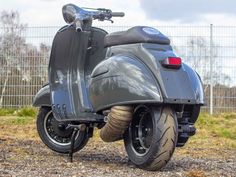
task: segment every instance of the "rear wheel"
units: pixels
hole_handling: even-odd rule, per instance
[[[169,107],[162,108],[148,107],[144,106],[140,106],[135,109],[132,122],[129,127],[125,134],[124,139],[125,147],[128,155],[131,161],[137,166],[146,170],[159,170],[165,166],[170,159],[174,151],[176,144],[178,135],[177,132],[177,122],[175,114]]]
[[[71,138],[73,131],[71,128],[67,129],[68,124],[72,122],[61,122],[56,120],[52,113],[52,111],[50,107],[41,107],[38,114],[36,123],[37,125],[37,130],[40,137],[44,144],[47,145],[50,149],[59,153],[70,153]],[[76,137],[74,145],[74,152],[81,150],[87,143],[89,139],[88,131],[87,129],[84,131],[79,131]]]

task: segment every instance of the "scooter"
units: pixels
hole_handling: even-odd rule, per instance
[[[196,130],[194,124],[199,115],[200,108],[204,103],[204,96],[201,79],[193,69],[184,63],[173,51],[168,38],[155,28],[144,26],[136,26],[124,31],[109,34],[101,28],[92,27],[92,20],[111,21],[112,17],[123,17],[124,13],[101,8],[97,9],[81,8],[71,4],[66,4],[62,9],[64,19],[68,25],[64,26],[57,32],[53,41],[48,71],[49,83],[40,88],[33,101],[33,106],[40,107],[37,119],[37,130],[42,141],[52,150],[61,153],[69,153],[71,160],[73,153],[82,149],[93,135],[94,127],[101,129],[100,136],[104,142],[114,142],[122,139],[130,161],[138,167],[147,170],[161,170],[170,159],[176,147],[184,146],[190,136],[194,135]]]

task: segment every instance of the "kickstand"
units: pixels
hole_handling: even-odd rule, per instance
[[[69,154],[70,161],[72,164],[73,160],[74,146],[75,139],[77,134],[79,130],[77,127],[74,127],[74,128],[71,138],[71,146]]]

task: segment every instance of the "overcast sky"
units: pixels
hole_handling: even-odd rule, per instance
[[[115,11],[122,11],[126,13],[126,17],[122,19],[115,19],[115,25],[128,25],[126,26],[135,25],[166,25],[189,24],[200,24],[207,25],[212,23],[215,25],[236,25],[236,0],[129,0],[121,1],[115,0],[65,0],[0,0],[0,11],[5,10],[9,11],[12,10],[16,10],[20,12],[22,22],[28,23],[28,26],[39,26],[46,25],[59,26],[64,24],[64,22],[61,13],[61,8],[64,4],[73,3],[82,7],[86,6],[89,7],[100,7],[109,8]],[[101,24],[104,25],[109,24],[106,21],[106,24]]]

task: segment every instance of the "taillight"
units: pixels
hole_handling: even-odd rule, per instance
[[[182,63],[181,58],[177,57],[169,57],[167,58],[162,61],[162,65],[167,68],[177,69],[180,68]]]

